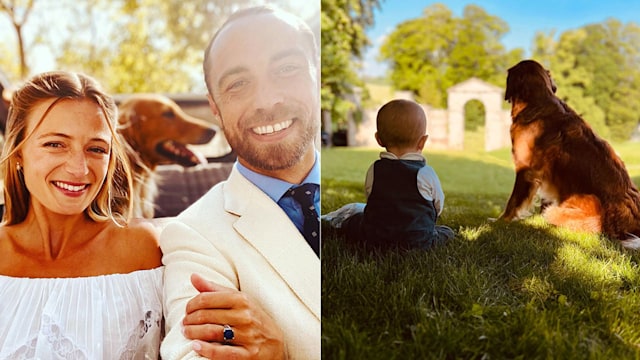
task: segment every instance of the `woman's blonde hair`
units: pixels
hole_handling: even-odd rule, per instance
[[[54,99],[33,128],[35,130],[55,105],[61,100],[88,100],[97,104],[103,112],[112,136],[112,141],[107,173],[101,188],[89,207],[85,211],[86,215],[96,222],[111,220],[120,225],[126,224],[131,219],[132,197],[132,180],[130,166],[121,137],[116,131],[117,121],[117,107],[113,98],[104,92],[96,80],[84,74],[60,71],[54,71],[35,75],[13,94],[10,105],[0,166],[4,181],[5,210],[2,221],[6,226],[23,222],[29,210],[30,194],[24,182],[22,170],[18,167],[19,151],[30,134],[26,133],[28,117],[35,106],[43,101]]]

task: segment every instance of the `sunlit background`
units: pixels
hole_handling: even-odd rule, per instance
[[[253,0],[121,0],[117,1],[99,0],[63,0],[59,1],[35,0],[28,6],[29,1],[15,0],[0,0],[0,70],[10,82],[18,82],[35,73],[57,69],[61,69],[86,72],[99,79],[107,89],[113,93],[156,92],[167,93],[204,93],[201,64],[206,43],[223,20],[236,9],[254,4],[270,3],[294,13],[306,19],[319,37],[320,1],[288,0],[259,1]],[[24,49],[24,64],[21,64],[20,46]],[[19,25],[20,42],[15,24]]]

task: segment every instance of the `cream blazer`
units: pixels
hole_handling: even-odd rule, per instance
[[[197,292],[190,283],[191,274],[196,273],[221,285],[241,290],[255,300],[275,321],[283,331],[289,359],[320,359],[321,337],[321,287],[320,260],[281,208],[263,192],[240,174],[234,166],[228,180],[218,184],[166,226],[159,237],[165,268],[164,293],[166,336],[161,345],[161,357],[166,360],[199,357],[191,348],[191,342],[183,337],[181,330],[181,322],[185,314],[186,304]]]

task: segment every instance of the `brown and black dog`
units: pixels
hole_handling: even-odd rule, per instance
[[[129,147],[128,152],[134,178],[134,216],[143,216],[147,218],[152,218],[154,214],[154,200],[157,194],[157,187],[154,171],[158,165],[171,164],[177,164],[187,167],[206,162],[204,157],[186,146],[190,144],[206,144],[214,137],[216,131],[212,124],[187,114],[172,100],[165,96],[156,94],[135,94],[122,101],[119,105],[119,126],[118,131],[126,141]]]
[[[555,85],[548,71],[534,60],[524,60],[509,69],[506,83],[505,100],[511,103],[512,124],[510,130],[512,142],[512,152],[516,173],[515,184],[501,219],[508,221],[524,218],[530,214],[536,193],[541,197],[542,215],[549,223],[579,231],[604,234],[613,239],[620,240],[623,247],[639,249],[640,243],[640,193],[630,178],[622,161],[607,142],[596,135],[588,124],[565,103],[555,95]]]

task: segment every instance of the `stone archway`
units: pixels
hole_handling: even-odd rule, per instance
[[[447,89],[448,97],[448,109],[433,108],[423,104],[427,117],[427,130],[429,134],[428,147],[438,149],[446,149],[463,150],[465,126],[464,121],[464,105],[471,100],[478,100],[483,104],[485,112],[485,150],[490,151],[511,146],[509,128],[511,123],[510,110],[502,110],[503,96],[502,88],[489,84],[477,78],[471,78]],[[374,139],[376,114],[380,107],[373,109],[364,109],[361,123],[357,125],[350,119],[349,126],[350,140],[349,145],[360,146],[378,146]],[[414,100],[412,93],[407,91],[398,91],[393,94],[390,99],[384,101],[401,98]]]
[[[511,121],[509,112],[502,109],[501,105],[503,101],[503,92],[501,88],[487,83],[477,78],[472,78],[451,87],[447,90],[448,96],[448,148],[462,150],[464,147],[464,107],[467,102],[471,100],[478,100],[484,105],[485,111],[485,150],[490,151],[510,145],[510,139],[508,130]]]

